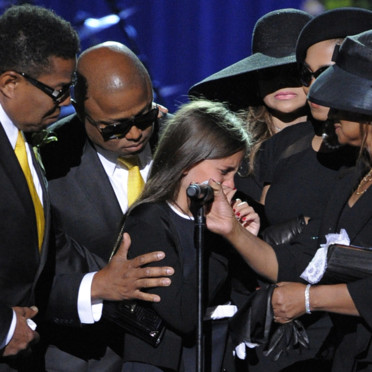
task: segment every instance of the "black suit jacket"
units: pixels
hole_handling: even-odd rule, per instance
[[[109,180],[92,144],[87,138],[83,124],[75,114],[59,121],[51,128],[59,140],[41,148],[41,153],[48,181],[48,186],[55,222],[59,230],[58,245],[68,247],[57,251],[57,279],[54,284],[48,311],[49,319],[56,325],[50,328],[49,342],[69,353],[84,359],[101,358],[108,344],[121,355],[121,344],[122,336],[101,321],[93,325],[81,326],[75,304],[80,284],[85,273],[96,271],[107,263],[119,232],[123,214]],[[73,245],[74,249],[67,250]],[[63,240],[69,240],[68,244]]]
[[[53,212],[59,225],[68,235],[88,249],[90,253],[102,259],[101,263],[107,263],[119,231],[123,215],[110,182],[98,157],[93,145],[89,140],[85,132],[84,125],[75,114],[67,117],[54,124],[50,130],[57,134],[58,140],[41,148],[41,154],[46,173]],[[157,142],[159,131],[164,121],[157,121],[149,143],[153,151]]]
[[[77,241],[88,248],[90,252],[100,257],[107,262],[119,230],[122,214],[121,209],[106,173],[91,142],[85,136],[82,124],[76,116],[61,121],[59,129],[54,130],[58,138],[58,142],[54,142],[42,149],[42,156],[48,180],[49,190],[54,215],[58,224],[64,232]]]
[[[50,206],[42,173],[39,165],[33,156],[34,165],[39,177],[43,192],[43,200],[45,220],[45,234],[41,252],[39,254],[36,221],[33,203],[29,191],[27,183],[17,158],[3,129],[0,124],[0,180],[1,184],[0,203],[1,220],[0,225],[0,248],[1,252],[0,265],[0,339],[4,339],[9,330],[12,314],[10,307],[17,306],[27,306],[38,305],[40,312],[37,322],[39,326],[48,297],[54,269],[53,255],[54,251],[51,241],[51,219]],[[2,369],[0,360],[0,371]]]
[[[50,197],[54,216],[59,229],[63,231],[69,236],[58,234],[59,240],[72,239],[73,250],[68,251],[59,249],[57,257],[59,280],[55,281],[49,308],[50,318],[54,324],[80,326],[75,306],[79,285],[85,273],[98,270],[106,264],[110,256],[119,232],[123,215],[121,209],[111,185],[92,143],[88,140],[83,124],[75,114],[56,122],[50,129],[57,135],[58,141],[49,144],[41,148],[41,153],[48,181]],[[99,358],[108,344],[121,355],[122,334],[117,329],[113,330],[110,325],[101,320],[100,322],[80,328],[57,327],[55,331],[51,332],[51,342],[63,350],[84,359]],[[150,145],[153,149],[157,141],[161,122],[157,120],[150,141]],[[62,242],[62,246],[70,246]]]

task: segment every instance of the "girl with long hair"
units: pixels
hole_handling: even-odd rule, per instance
[[[171,285],[165,289],[157,288],[156,293],[161,297],[161,301],[151,305],[164,321],[167,329],[159,346],[155,348],[132,336],[127,335],[124,350],[125,363],[123,371],[168,371],[195,370],[195,362],[193,358],[194,333],[197,321],[197,297],[196,250],[194,242],[194,220],[186,190],[192,182],[201,183],[212,178],[222,186],[231,200],[234,189],[234,176],[247,152],[250,142],[241,120],[222,104],[200,100],[184,105],[167,124],[163,132],[156,150],[150,175],[141,196],[128,211],[125,222],[125,231],[130,234],[132,243],[129,254],[135,256],[159,248],[166,253],[163,265],[171,265],[175,270]],[[206,288],[207,297],[205,305],[219,305],[229,299],[229,292],[225,285],[227,283],[229,246],[222,237],[206,231],[205,238],[206,269],[207,273]],[[248,205],[238,200],[233,203],[236,218],[252,232],[257,234],[259,226],[258,217]],[[219,370],[221,361],[214,358],[222,358],[224,345],[223,339],[220,352],[212,352],[212,370]],[[217,341],[212,343],[213,349],[218,343]]]

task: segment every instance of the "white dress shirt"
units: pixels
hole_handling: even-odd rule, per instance
[[[128,210],[127,192],[128,170],[124,165],[117,160],[118,156],[109,151],[97,146],[96,149],[99,158],[112,186],[123,213],[124,213]],[[150,145],[148,143],[138,156],[140,163],[140,172],[143,179],[146,183],[152,163],[152,157]]]

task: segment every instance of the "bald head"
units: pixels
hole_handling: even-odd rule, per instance
[[[79,80],[76,89],[76,99],[79,101],[91,98],[99,100],[99,97],[114,94],[118,94],[133,89],[142,89],[146,91],[152,89],[150,77],[146,69],[140,60],[131,50],[121,43],[109,41],[92,47],[83,52],[79,58],[77,68]],[[77,102],[80,105],[84,102]]]
[[[106,150],[122,156],[140,152],[144,149],[150,138],[153,130],[154,122],[150,120],[147,127],[133,125],[120,137],[108,140],[102,136],[102,129],[110,126],[121,130],[123,122],[133,118],[145,115],[154,109],[152,86],[148,72],[135,54],[124,45],[116,42],[107,42],[88,49],[79,56],[77,69],[78,77],[75,89],[76,111],[80,119],[84,124],[87,135],[94,144]]]

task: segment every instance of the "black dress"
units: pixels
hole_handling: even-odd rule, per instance
[[[262,185],[271,184],[265,199],[265,215],[269,225],[275,225],[280,224],[302,215],[307,216],[319,222],[340,169],[352,165],[355,158],[355,149],[348,146],[333,150],[322,147],[318,153],[312,149],[312,141],[315,134],[312,122],[306,121],[286,128],[265,142],[262,147],[258,156],[258,171],[257,176],[260,180]],[[332,324],[327,314],[317,314],[310,318],[305,316],[301,318],[307,330],[310,340],[310,349],[301,352],[293,351],[281,356],[279,360],[275,362],[262,355],[262,347],[251,351],[247,362],[249,371],[254,372],[296,371],[300,368],[303,372],[315,370],[324,371],[329,371],[329,363],[326,361],[316,360],[317,354],[328,334]],[[311,233],[310,239],[315,235]]]
[[[153,288],[149,292],[160,294],[161,302],[152,304],[153,307],[166,323],[167,329],[160,345],[155,348],[130,335],[126,335],[124,349],[124,361],[129,362],[135,362],[144,363],[156,367],[154,370],[183,370],[182,351],[184,347],[188,346],[192,347],[195,340],[195,330],[197,322],[197,300],[196,249],[194,243],[194,221],[181,217],[176,213],[165,203],[150,203],[137,206],[126,219],[126,231],[130,234],[132,243],[129,252],[131,257],[161,249],[167,255],[160,263],[175,268],[175,274],[171,277],[172,283],[169,287]],[[205,247],[207,254],[205,270],[208,274],[206,293],[208,294],[208,305],[224,303],[228,298],[228,291],[225,287],[227,276],[227,257],[229,248],[224,240],[219,236],[206,231],[205,236]],[[150,265],[159,266],[158,262]],[[129,363],[131,369],[134,363]],[[146,370],[152,370],[149,365]]]
[[[350,209],[347,202],[352,192],[360,180],[361,176],[367,172],[355,168],[341,173],[332,191],[319,228],[317,221],[310,221],[308,232],[300,237],[294,244],[275,248],[279,264],[279,281],[298,281],[300,275],[321,243],[325,242],[325,235],[331,233],[338,233],[342,227],[349,234],[350,244],[367,247],[372,247],[372,188],[369,188]],[[336,348],[333,358],[332,372],[372,371],[372,297],[370,293],[372,286],[372,278],[362,279],[347,284],[349,292],[361,316],[360,317],[331,315],[335,324],[335,328],[332,346]],[[318,239],[314,239],[317,230]]]
[[[273,137],[265,143],[260,161],[262,170],[261,175],[263,184],[271,184],[266,196],[265,205],[266,216],[270,224],[275,224],[287,221],[301,214],[313,218],[319,218],[322,214],[333,186],[339,169],[353,165],[355,161],[355,148],[344,146],[334,150],[327,149],[324,145],[318,153],[312,149],[314,130],[311,122],[304,122],[287,128]]]

